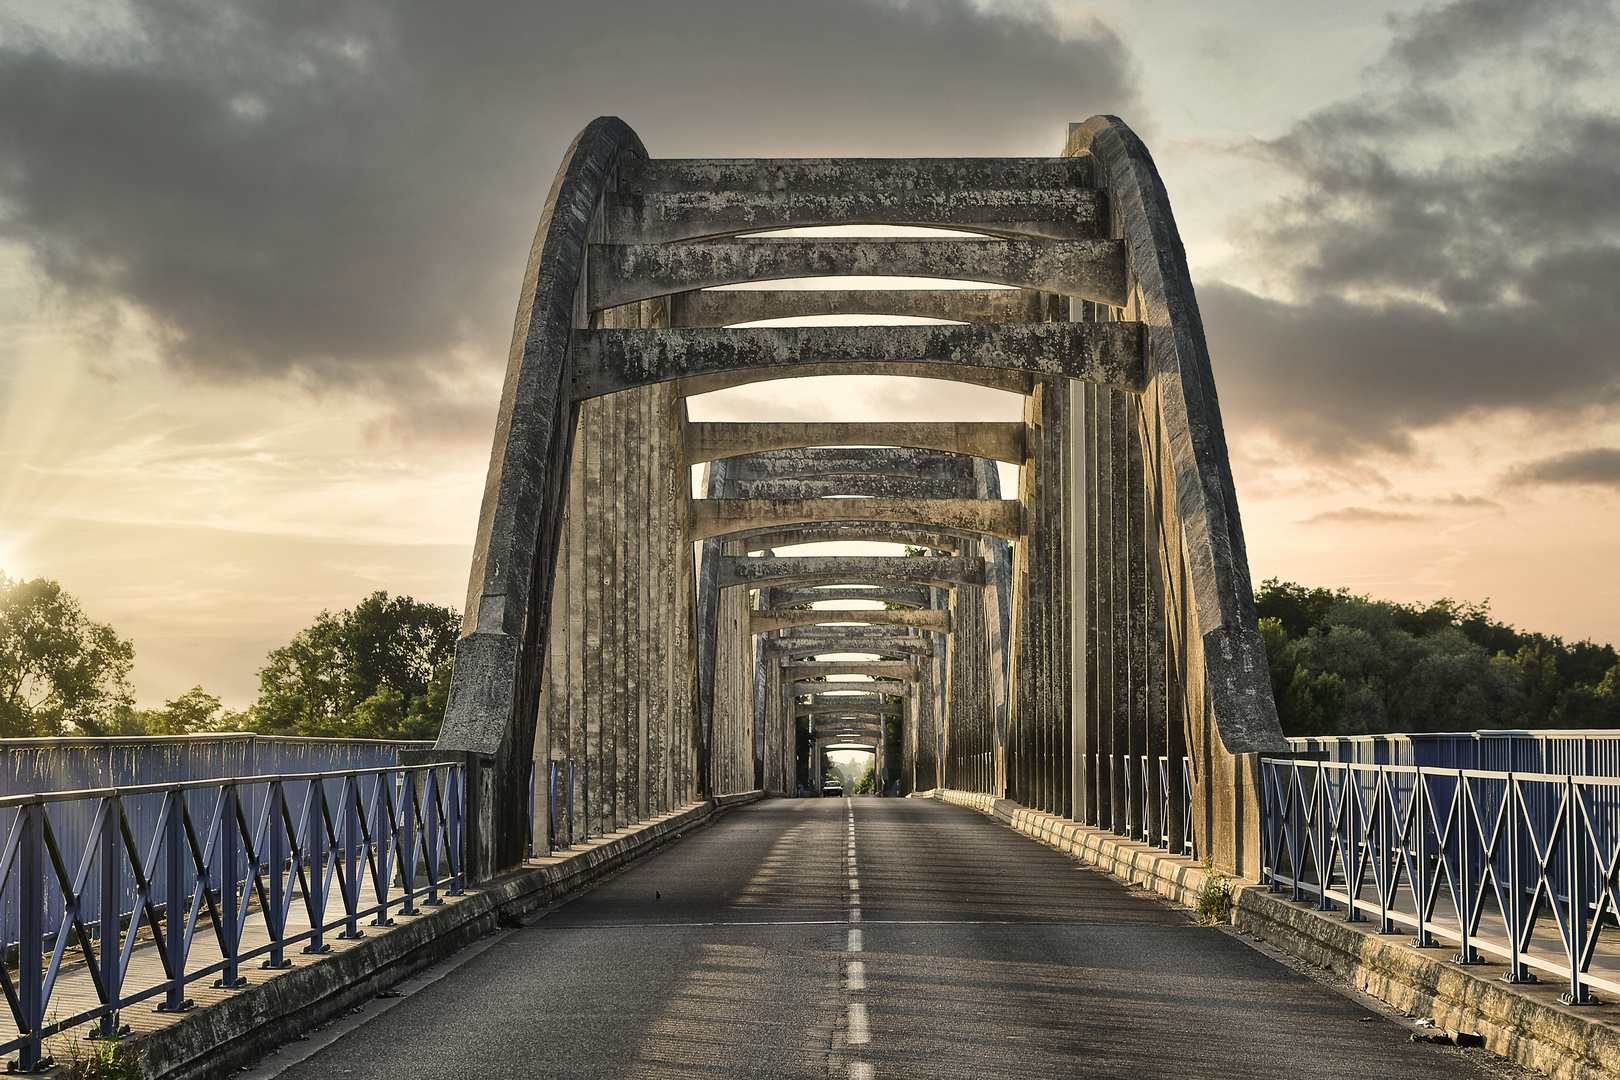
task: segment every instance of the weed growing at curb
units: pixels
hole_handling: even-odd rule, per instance
[[[88,1053],[81,1042],[75,1038],[62,1039],[62,1055],[58,1059],[60,1067],[59,1075],[67,1080],[143,1080],[138,1051],[131,1045],[110,1040],[96,1043]]]
[[[1206,858],[1204,862],[1205,880],[1196,897],[1195,912],[1200,925],[1224,924],[1230,921],[1231,905],[1231,885],[1228,879],[1213,868],[1212,859]]]

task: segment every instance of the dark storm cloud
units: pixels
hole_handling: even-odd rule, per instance
[[[1263,152],[1300,182],[1299,193],[1263,212],[1245,238],[1257,263],[1292,287],[1290,300],[1269,300],[1229,286],[1202,289],[1202,304],[1219,375],[1243,423],[1262,425],[1325,457],[1355,457],[1370,449],[1404,450],[1413,431],[1483,410],[1515,409],[1548,415],[1620,399],[1620,121],[1614,106],[1615,74],[1597,60],[1616,39],[1612,4],[1467,0],[1405,20],[1387,58],[1369,74],[1379,89],[1310,115]]]
[[[194,4],[185,0],[133,0],[127,29],[56,35],[0,25],[0,231],[30,248],[44,272],[80,302],[125,301],[153,318],[167,336],[171,359],[209,377],[294,376],[317,386],[354,381],[432,389],[434,360],[461,346],[482,357],[503,355],[528,243],[559,157],[578,128],[601,113],[624,116],[656,156],[949,153],[996,154],[1036,133],[1057,148],[1067,122],[1129,102],[1124,51],[1104,29],[1067,41],[1046,9],[1027,5],[988,14],[967,0],[904,4],[867,0],[729,0],[454,3],[432,0]]]
[[[1563,454],[1523,464],[1510,471],[1506,479],[1511,485],[1536,485],[1551,484],[1599,486],[1620,489],[1620,448],[1602,447]]]

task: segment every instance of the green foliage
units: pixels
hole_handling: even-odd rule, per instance
[[[1255,598],[1280,720],[1289,736],[1471,730],[1486,728],[1606,727],[1620,725],[1620,658],[1611,646],[1584,641],[1568,647],[1557,637],[1523,633],[1490,618],[1488,603],[1473,605],[1442,599],[1426,606],[1400,604],[1269,579]]]
[[[442,723],[460,617],[448,608],[378,591],[350,610],[333,615],[325,610],[287,645],[272,651],[260,672],[261,694],[249,715],[254,731],[312,736],[397,739],[435,738]]]
[[[127,679],[135,657],[132,643],[119,638],[109,625],[93,622],[84,614],[77,601],[54,580],[15,581],[0,572],[0,737],[57,736],[68,734],[99,735],[117,733],[120,718],[133,708],[133,695]]]
[[[878,793],[878,784],[874,762],[868,765],[854,788],[854,794],[861,795],[873,795]]]
[[[58,1075],[69,1080],[141,1080],[143,1074],[140,1067],[139,1052],[134,1045],[110,1040],[98,1042],[87,1050],[77,1037],[65,1036],[56,1040],[60,1054]]]
[[[176,735],[244,730],[248,720],[243,714],[223,710],[221,699],[205,692],[198,684],[177,698],[166,701],[163,709],[130,710],[120,717],[118,735]]]
[[[1195,897],[1195,914],[1199,923],[1205,925],[1228,922],[1230,917],[1232,888],[1229,880],[1215,870],[1210,859],[1204,861],[1205,880]]]

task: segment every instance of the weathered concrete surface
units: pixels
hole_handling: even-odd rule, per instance
[[[685,446],[688,462],[694,464],[716,459],[749,455],[750,461],[769,452],[803,448],[825,449],[856,446],[867,452],[876,448],[923,450],[985,458],[1019,464],[1024,460],[1024,425],[1015,423],[963,422],[957,423],[897,422],[774,423],[692,422],[685,429]],[[856,462],[848,461],[839,474],[849,474]],[[927,479],[947,480],[952,478],[936,476]]]
[[[984,189],[817,192],[710,190],[690,192],[612,192],[604,203],[604,222],[611,243],[662,243],[729,237],[752,232],[830,224],[946,226],[1002,236],[1060,239],[1095,238],[1104,197],[1093,188],[1036,189]]]
[[[779,527],[775,526],[735,534],[730,538],[744,543],[747,551],[754,552],[807,543],[862,541],[899,544],[955,555],[973,534],[956,535],[905,522],[827,522],[800,526]]]
[[[852,364],[844,373],[869,375],[919,374],[948,380],[962,369],[993,368],[1060,376],[1136,392],[1143,390],[1143,363],[1138,326],[1127,322],[1093,323],[1056,323],[1030,324],[826,326],[648,330],[604,329],[575,331],[571,337],[569,389],[576,401],[645,384],[733,371],[748,372],[753,378],[780,377],[780,368],[799,368],[798,375],[816,374],[815,365]],[[898,371],[897,365],[925,365],[925,369]]]
[[[842,276],[942,278],[1023,287],[1120,306],[1128,296],[1124,245],[1117,240],[917,239],[789,239],[767,238],[727,242],[655,244],[591,244],[587,265],[590,310],[596,311],[683,291],[758,281]]]
[[[848,475],[879,475],[944,481],[971,478],[973,473],[972,461],[953,451],[887,446],[860,445],[799,447],[737,455],[730,463],[738,478],[746,480],[777,479],[804,479]],[[697,425],[688,423],[688,437],[701,436]]]
[[[519,916],[602,878],[710,820],[719,810],[759,799],[757,792],[697,804],[500,876],[437,908],[424,908],[422,915],[398,918],[399,925],[315,962],[302,962],[283,973],[258,981],[218,1006],[192,1012],[175,1023],[131,1042],[148,1080],[215,1080],[371,999],[382,990],[496,930],[501,916]]]
[[[943,610],[882,610],[836,609],[828,610],[757,612],[752,615],[750,622],[750,632],[757,634],[795,627],[854,623],[876,626],[896,626],[917,628],[929,632],[950,633],[950,613]]]
[[[929,606],[931,598],[928,586],[809,586],[785,586],[773,588],[771,593],[774,607],[826,600],[868,600],[922,607]]]
[[[769,642],[767,647],[774,653],[785,658],[797,658],[828,655],[851,654],[866,654],[882,656],[914,655],[931,658],[935,653],[935,638],[924,636],[898,637],[843,636],[820,635],[809,638],[781,638]]]
[[[802,499],[694,499],[689,512],[689,539],[700,540],[754,530],[820,522],[855,521],[894,521],[1015,539],[1020,535],[1020,504],[1015,500],[857,498],[824,498]]]
[[[981,386],[1010,393],[1027,394],[1033,377],[1027,372],[1006,368],[955,365],[942,370],[939,364],[922,361],[895,361],[884,364],[882,374],[887,376],[942,380]],[[679,377],[676,381],[677,393],[684,398],[748,384],[779,379],[781,375],[772,367],[732,368],[723,371]],[[860,361],[805,363],[794,371],[796,378],[873,375],[872,364]]]
[[[877,677],[915,682],[919,677],[919,669],[916,665],[897,661],[856,663],[840,662],[791,662],[783,665],[784,674],[791,677],[817,676],[836,676],[853,675]]]
[[[1512,985],[1499,980],[1505,965],[1460,966],[1443,960],[1445,949],[1413,949],[1404,936],[1378,936],[1371,923],[1345,923],[1341,916],[1291,902],[1252,881],[1220,877],[1232,894],[1232,925],[1282,950],[1352,980],[1359,988],[1413,1015],[1432,1018],[1437,1028],[1480,1033],[1488,1049],[1521,1065],[1563,1080],[1614,1080],[1620,1061],[1620,1025],[1596,1010],[1564,1006],[1556,1000],[1561,984]],[[940,790],[924,794],[944,801],[972,807],[1025,834],[1126,881],[1146,887],[1184,906],[1194,908],[1212,873],[1199,863],[1004,799],[967,792]]]
[[[704,191],[811,192],[886,191],[966,191],[996,189],[1061,190],[1094,186],[1092,162],[1074,157],[961,157],[957,158],[885,158],[643,159],[622,164],[618,172],[618,191],[634,194]]]
[[[915,678],[904,680],[886,678],[882,680],[791,681],[784,684],[788,691],[796,695],[823,695],[840,691],[876,692],[880,696],[908,697],[915,691]],[[839,694],[832,700],[843,700],[847,695]],[[895,665],[903,668],[907,665]]]
[[[731,496],[740,499],[817,499],[840,496],[918,500],[934,500],[971,498],[973,493],[957,480],[881,475],[847,474],[816,478],[801,478],[739,479],[732,482]]]
[[[1045,306],[1043,294],[1033,289],[863,290],[695,290],[667,297],[670,327],[719,327],[745,322],[830,315],[878,315],[920,317],[967,323],[1042,322]]]
[[[868,583],[914,582],[948,587],[960,584],[983,584],[984,562],[978,558],[951,556],[886,557],[882,556],[766,556],[762,557],[723,557],[718,564],[720,587],[777,585],[823,581],[845,584]]]

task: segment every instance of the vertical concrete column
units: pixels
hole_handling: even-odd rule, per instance
[[[1088,534],[1092,511],[1092,486],[1089,449],[1091,418],[1087,384],[1070,383],[1070,423],[1067,441],[1067,511],[1065,525],[1069,540],[1065,570],[1070,609],[1068,724],[1069,734],[1070,818],[1084,822],[1094,820],[1094,793],[1088,776],[1087,761],[1092,737],[1090,729],[1090,660],[1093,592],[1087,562],[1090,540]]]

